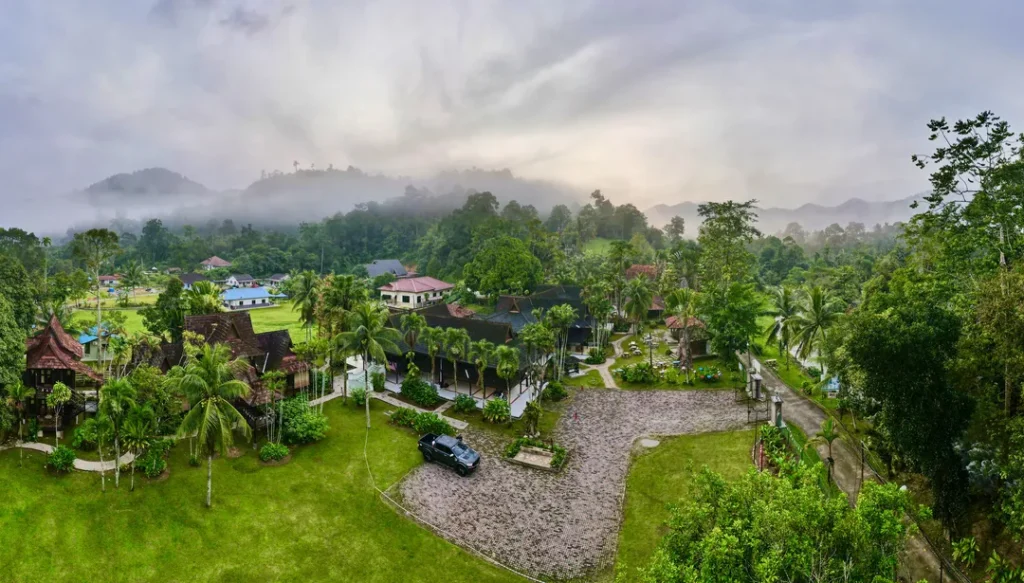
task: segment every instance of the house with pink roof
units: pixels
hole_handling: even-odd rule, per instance
[[[381,300],[388,306],[394,308],[409,309],[420,308],[442,301],[444,292],[454,288],[453,284],[447,283],[432,277],[422,276],[410,278],[398,279],[377,289],[381,292]]]

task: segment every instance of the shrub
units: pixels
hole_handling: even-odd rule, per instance
[[[414,422],[414,429],[421,434],[432,433],[436,434],[455,435],[454,428],[445,420],[434,413],[425,412],[417,415]]]
[[[76,456],[73,450],[65,445],[60,445],[49,454],[47,461],[47,466],[59,472],[68,472],[73,469]]]
[[[564,466],[567,460],[567,450],[563,447],[556,444],[543,441],[539,439],[526,437],[521,437],[512,441],[505,449],[505,456],[509,458],[515,457],[519,452],[523,446],[532,446],[547,450],[553,453],[551,464],[551,468],[560,468]]]
[[[170,439],[161,439],[152,441],[144,453],[135,463],[137,468],[150,478],[155,478],[162,474],[167,466],[166,455],[175,442]],[[199,461],[197,457],[197,466]]]
[[[476,409],[476,400],[472,397],[468,395],[458,395],[454,402],[454,404],[452,408],[455,412],[462,413],[470,412]]]
[[[77,450],[92,450],[96,448],[97,444],[96,423],[95,418],[90,418],[83,423],[73,431],[71,443],[71,447]]]
[[[807,368],[807,373],[811,378],[816,380],[820,378],[822,374],[822,370],[817,367],[812,366],[812,367]]]
[[[558,381],[551,381],[544,389],[544,393],[541,393],[541,398],[547,401],[560,401],[569,396],[569,391],[565,391],[565,385]]]
[[[813,386],[810,381],[805,379],[801,381],[801,388],[803,393],[807,395],[811,395],[813,391]]]
[[[386,378],[384,372],[376,372],[371,375],[371,385],[374,391],[379,392],[383,392],[385,389],[385,382]]]
[[[32,417],[28,424],[28,430],[23,437],[25,442],[34,442],[36,439],[39,431],[39,427],[38,420]]]
[[[290,444],[303,444],[315,442],[324,438],[328,429],[328,424],[326,416],[309,407],[307,399],[300,397],[285,400],[283,407],[283,414],[284,420],[282,437],[284,442]]]
[[[366,401],[367,397],[365,389],[360,388],[352,390],[352,397],[356,406],[365,406]]]
[[[192,453],[189,457],[189,465],[193,467],[197,467],[201,464],[201,460],[198,454]]]
[[[632,383],[653,384],[657,382],[658,378],[657,374],[649,362],[641,362],[623,367],[618,373],[622,380]]]
[[[484,419],[492,423],[501,423],[508,422],[511,417],[511,411],[509,403],[505,400],[500,398],[496,398],[487,402],[483,409],[483,415]]]
[[[435,386],[425,381],[417,376],[408,376],[403,380],[401,392],[404,396],[416,404],[425,407],[433,407],[443,400],[438,394]]]
[[[259,459],[264,462],[271,461],[278,461],[284,458],[289,454],[289,450],[285,445],[271,442],[263,445],[259,452]]]
[[[601,364],[605,362],[607,355],[606,347],[601,347],[599,348],[592,348],[588,351],[588,355],[585,361],[588,364]]]
[[[390,422],[400,426],[411,427],[414,425],[417,415],[415,410],[404,408],[400,408],[394,411],[390,417]]]

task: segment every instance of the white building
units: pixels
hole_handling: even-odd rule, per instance
[[[400,279],[378,288],[381,293],[381,300],[387,305],[392,307],[410,309],[424,307],[439,302],[443,299],[443,293],[453,288],[452,284],[430,277],[424,276],[412,278]]]
[[[265,287],[257,287],[255,288],[240,288],[227,290],[222,293],[222,297],[224,302],[224,306],[230,310],[236,310],[249,309],[263,307],[269,307],[275,305],[273,299],[283,297],[283,295],[270,293]]]

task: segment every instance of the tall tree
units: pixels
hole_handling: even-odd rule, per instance
[[[221,297],[221,290],[217,285],[209,281],[197,281],[191,287],[191,289],[185,290],[183,299],[189,315],[198,315],[215,314],[223,311],[223,301]]]
[[[704,220],[699,230],[698,238],[702,251],[700,261],[700,277],[701,285],[707,287],[727,287],[733,283],[746,281],[752,276],[753,256],[747,249],[747,244],[761,235],[754,225],[757,219],[755,204],[757,200],[750,200],[742,203],[731,201],[720,203],[711,202],[702,204],[698,207],[698,214]]]
[[[145,284],[145,275],[143,266],[137,261],[132,261],[126,266],[122,272],[120,282],[120,286],[125,292],[126,299],[128,294],[134,294],[136,288],[141,287]]]
[[[639,332],[640,326],[646,319],[653,302],[653,295],[648,280],[642,276],[638,276],[628,282],[624,294],[626,299],[625,308],[626,313],[634,323],[635,331]]]
[[[16,422],[18,426],[18,442],[23,441],[23,428],[25,423],[24,414],[26,405],[28,400],[34,397],[36,392],[34,388],[25,385],[20,382],[6,385],[7,399],[11,407],[16,413]],[[19,467],[23,466],[23,448],[19,448]]]
[[[482,392],[482,396],[486,397],[486,390],[484,382],[484,372],[491,362],[495,349],[495,345],[491,342],[485,339],[481,339],[471,344],[469,356],[477,370],[477,383]],[[472,396],[472,385],[470,393]]]
[[[799,310],[795,295],[789,287],[779,286],[771,289],[772,308],[766,314],[772,317],[772,321],[764,332],[768,343],[777,343],[779,355],[784,355],[786,364],[788,364],[790,355],[790,347],[794,336],[793,329],[797,321]]]
[[[320,285],[321,281],[318,275],[312,270],[306,270],[292,277],[293,282],[289,286],[291,299],[293,303],[293,310],[299,311],[299,318],[305,333],[307,342],[312,338],[312,326],[316,323],[316,312],[319,299]]]
[[[137,392],[127,379],[118,379],[104,384],[100,391],[99,411],[110,420],[115,453],[115,488],[119,488],[121,450],[120,446],[125,420],[130,410],[137,405],[136,400]]]
[[[496,363],[496,369],[499,377],[503,378],[506,382],[506,392],[505,397],[510,404],[512,402],[510,384],[510,379],[515,376],[519,369],[519,351],[511,346],[505,345],[499,345],[494,349],[493,357]]]
[[[443,349],[445,340],[443,330],[439,328],[427,327],[421,331],[419,338],[426,348],[431,362],[431,378],[430,382],[434,384],[438,382],[436,370],[436,361],[438,353]]]
[[[188,305],[182,281],[177,278],[170,278],[168,282],[166,289],[160,293],[154,305],[141,309],[140,313],[143,318],[143,323],[147,330],[154,335],[160,337],[168,336],[171,342],[181,342],[184,328],[184,317],[188,310]]]
[[[92,277],[95,285],[97,306],[96,319],[96,326],[98,333],[102,328],[102,303],[100,275],[105,264],[116,256],[120,252],[119,239],[117,234],[107,229],[91,229],[83,233],[76,233],[71,243],[72,255],[83,264]],[[101,363],[104,359],[103,354],[103,345],[100,341],[98,358]]]
[[[666,307],[677,320],[680,327],[680,340],[678,350],[678,357],[685,365],[687,373],[688,381],[693,370],[693,357],[691,347],[691,330],[695,324],[698,313],[700,302],[699,294],[690,288],[679,288],[665,298]]]
[[[451,363],[453,368],[453,378],[454,388],[457,393],[458,385],[458,362],[466,358],[469,350],[470,338],[466,330],[462,328],[452,328],[445,329],[444,333],[445,339],[446,355]]]
[[[368,366],[371,358],[377,362],[387,364],[386,352],[391,352],[395,354],[401,353],[398,347],[400,336],[398,331],[390,327],[387,308],[377,302],[366,301],[355,305],[350,312],[350,322],[348,330],[335,337],[334,342],[362,355],[365,386],[368,394],[371,389]],[[370,428],[369,399],[367,394],[366,403],[366,412],[367,428]]]
[[[681,239],[685,231],[685,222],[683,218],[679,216],[673,216],[669,223],[665,228],[666,233],[673,242]]]
[[[578,313],[570,304],[560,304],[552,307],[545,316],[545,320],[548,326],[555,334],[556,351],[555,356],[555,380],[561,379],[563,373],[568,351],[568,344],[569,330],[578,318]]]
[[[0,387],[11,386],[20,383],[25,366],[25,329],[18,325],[11,305],[4,296],[0,293]]]
[[[828,330],[835,325],[842,313],[843,307],[840,302],[833,297],[829,291],[819,286],[814,286],[805,290],[799,313],[792,321],[794,337],[797,341],[797,349],[799,357],[806,360],[815,352],[819,352],[827,346],[826,342]]]
[[[143,451],[148,448],[151,441],[151,437],[152,427],[150,419],[143,415],[132,415],[125,421],[123,429],[123,437],[124,445],[133,456],[133,460],[131,466],[131,480],[130,491],[134,491],[135,481],[135,468]]]
[[[239,361],[231,361],[229,347],[223,344],[204,345],[195,359],[191,359],[184,367],[176,366],[167,374],[167,382],[174,389],[184,394],[190,407],[178,430],[179,437],[196,437],[200,450],[208,456],[206,507],[212,507],[212,462],[215,452],[225,456],[234,442],[233,431],[240,431],[247,440],[251,435],[251,428],[246,420],[233,406],[234,401],[249,394],[250,388],[248,384],[235,378],[235,373],[240,372],[245,365]]]
[[[428,327],[426,320],[422,315],[414,312],[410,312],[401,316],[400,323],[402,329],[403,341],[409,349],[409,354],[414,353],[416,345],[422,332]]]

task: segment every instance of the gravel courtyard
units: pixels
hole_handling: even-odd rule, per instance
[[[469,478],[459,478],[453,471],[428,463],[408,475],[399,486],[406,506],[428,521],[450,531],[504,563],[534,575],[564,579],[579,577],[612,564],[622,510],[620,496],[629,467],[630,453],[636,438],[648,435],[670,435],[728,430],[742,427],[746,421],[746,407],[735,403],[732,391],[644,391],[580,390],[556,427],[556,441],[570,449],[569,465],[558,475],[519,466],[499,460],[505,442],[470,427],[464,437],[486,457],[480,469]]]

